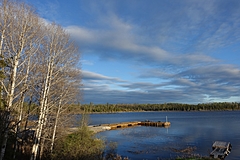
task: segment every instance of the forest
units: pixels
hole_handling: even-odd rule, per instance
[[[84,113],[82,112],[94,113],[109,112],[107,113],[116,112],[131,112],[152,111],[224,111],[239,110],[240,108],[240,103],[236,102],[215,102],[213,103],[208,103],[190,104],[174,103],[154,104],[108,104],[110,103],[102,104],[92,104],[94,103],[80,105],[80,104],[71,105],[66,112],[70,112],[74,110],[76,114],[77,113]]]

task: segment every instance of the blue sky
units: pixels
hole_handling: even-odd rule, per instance
[[[119,0],[24,0],[29,4],[35,7],[39,15],[47,21],[53,21],[61,25],[71,36],[76,42],[80,49],[81,57],[81,61],[83,90],[82,103],[88,103],[93,102],[94,104],[117,103],[166,103],[170,102],[183,103],[235,102],[239,102],[240,98],[240,61],[240,0],[234,0]]]

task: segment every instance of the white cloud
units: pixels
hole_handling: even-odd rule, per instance
[[[98,30],[82,28],[77,26],[68,26],[66,29],[68,33],[70,33],[73,38],[77,41],[80,46],[80,48],[83,52],[83,54],[90,51],[93,54],[95,54],[101,58],[106,60],[110,58],[113,59],[119,60],[119,59],[139,61],[140,63],[144,63],[149,65],[152,64],[156,65],[157,64],[185,65],[204,63],[217,62],[217,60],[211,57],[201,54],[175,54],[168,52],[157,46],[151,46],[145,45],[141,43],[138,43],[137,39],[138,35],[133,35],[130,28],[127,24],[123,24],[123,30],[119,29],[119,26],[111,30],[102,30],[96,29]]]
[[[224,99],[224,101],[228,101],[229,97],[232,101],[234,99],[231,97],[240,97],[239,93],[240,85],[239,78],[240,80],[240,69],[233,66],[224,65],[220,65],[216,66],[212,65],[213,66],[204,66],[193,69],[186,70],[179,73],[171,74],[166,74],[168,73],[153,71],[158,74],[159,78],[152,82],[141,82],[136,81],[132,82],[128,81],[121,81],[117,78],[104,76],[96,73],[86,71],[84,72],[87,76],[85,90],[85,100],[88,100],[94,94],[101,94],[99,101],[106,100],[105,102],[114,103],[162,103],[169,102],[188,103],[211,102],[214,100]],[[144,77],[145,79],[150,78],[156,78],[152,72]],[[168,77],[165,81],[161,81],[162,75]],[[98,83],[93,82],[89,79],[97,79]],[[111,99],[107,99],[109,95],[111,95]],[[106,83],[106,81],[110,81],[112,83]],[[208,94],[208,98],[206,98],[205,94]],[[110,85],[114,84],[114,88]]]
[[[80,59],[81,64],[86,65],[90,65],[90,66],[94,65],[94,62],[87,60],[82,59],[81,61]]]
[[[96,73],[88,71],[83,70],[82,73],[83,79],[86,80],[84,79],[99,80],[116,80],[121,81],[117,78],[111,77],[106,76]]]
[[[97,73],[89,71],[83,70],[82,71],[82,78],[85,83],[87,83],[92,84],[90,83],[96,84],[100,84],[102,83],[108,85],[115,85],[115,86],[122,83],[124,83],[128,82],[117,77],[111,77],[107,76]]]
[[[138,76],[129,75],[133,80],[124,81],[121,74],[117,77],[97,73],[97,69],[91,72],[86,70],[82,71],[84,84],[85,100],[87,102],[95,100],[99,102],[128,103],[145,103],[184,102],[202,102],[229,98],[234,97],[239,97],[240,84],[239,80],[240,70],[238,66],[223,64],[224,63],[220,56],[216,58],[212,57],[214,51],[224,49],[226,50],[234,44],[238,51],[240,39],[240,12],[239,10],[240,2],[236,1],[231,2],[215,0],[211,1],[205,0],[200,1],[194,0],[171,1],[167,3],[164,1],[155,1],[147,2],[142,0],[133,2],[125,1],[103,1],[106,3],[101,3],[97,1],[86,1],[84,7],[81,8],[89,19],[84,19],[85,14],[82,21],[65,27],[66,31],[76,40],[82,53],[84,54],[98,57],[102,62],[112,60],[133,66],[141,72]],[[50,1],[46,8],[42,9],[42,13],[46,14],[50,14],[50,18],[57,15],[58,6],[51,6]],[[96,58],[94,62],[90,59],[81,60],[83,65],[91,65],[91,68],[98,67]],[[228,57],[236,57],[229,50]],[[136,70],[132,70],[131,73],[137,74]],[[45,10],[51,8],[52,12]]]
[[[93,37],[96,37],[95,33],[93,33],[95,32],[88,29],[82,27],[76,26],[68,26],[67,28],[66,26],[66,31],[78,42],[81,47],[83,42],[84,44],[82,45],[86,44],[85,45],[89,43],[91,44],[95,42],[97,40]]]

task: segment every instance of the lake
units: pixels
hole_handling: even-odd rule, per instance
[[[229,160],[240,160],[240,154],[239,150],[240,146],[240,111],[202,111],[200,112],[131,112],[123,113],[101,114],[91,114],[89,120],[89,125],[96,125],[100,124],[124,122],[137,121],[143,121],[147,120],[154,121],[165,121],[166,117],[171,124],[170,128],[138,126],[135,127],[101,132],[96,135],[99,137],[103,137],[108,142],[117,142],[117,153],[122,156],[128,157],[132,160],[146,159],[150,160],[175,158],[183,154],[176,152],[187,148],[188,147],[195,148],[192,154],[198,154],[204,156],[208,156],[211,150],[211,147],[214,141],[229,141],[233,146],[231,154],[224,159]]]

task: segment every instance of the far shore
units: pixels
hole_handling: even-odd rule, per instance
[[[213,112],[220,111],[218,112],[229,111],[239,111],[240,109],[225,109],[223,110],[192,110],[186,111],[174,110],[170,110],[154,111],[144,111],[146,110],[138,111],[123,111],[107,112],[81,112],[72,114],[72,115],[87,114],[111,114],[124,113],[128,113],[143,112]]]

